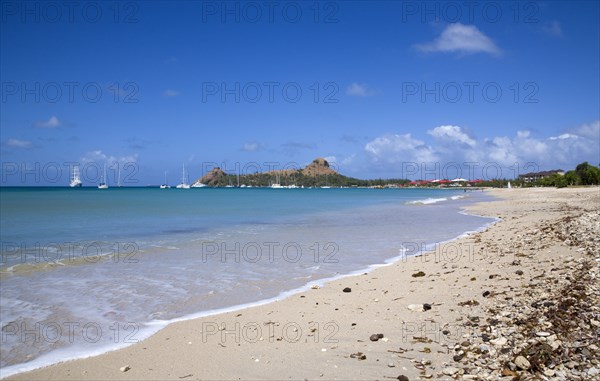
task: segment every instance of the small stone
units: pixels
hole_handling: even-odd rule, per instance
[[[459,362],[463,359],[464,355],[454,355],[453,358],[454,361]]]
[[[422,311],[423,309],[423,305],[417,304],[411,304],[407,306],[408,309],[412,311]]]
[[[536,335],[539,337],[547,337],[551,335],[549,332],[541,331],[537,332],[536,331]]]
[[[506,376],[515,377],[518,375],[517,373],[513,371],[508,368],[504,368],[502,371],[502,376]]]
[[[490,339],[490,343],[496,346],[503,346],[507,343],[507,339],[504,337],[499,337],[499,338],[491,340]]]
[[[351,292],[351,288],[347,287],[343,289],[344,294],[345,293],[349,293]]]
[[[555,375],[555,371],[553,369],[547,368],[543,370],[544,375],[545,375],[549,377],[553,377]]]
[[[515,273],[518,275],[520,275],[520,276],[524,274],[525,273],[521,270],[517,270]]]
[[[446,375],[452,376],[458,373],[459,372],[459,368],[453,367],[445,367],[442,372]]]
[[[318,285],[313,285],[312,284],[311,289],[320,289],[320,286]]]
[[[425,273],[423,271],[419,271],[419,272],[412,274],[412,277],[421,277],[425,276]]]
[[[524,357],[523,356],[519,356],[515,358],[514,362],[517,367],[523,370],[528,370],[531,366],[530,362]]]
[[[375,342],[379,340],[381,338],[383,338],[383,334],[372,334],[370,337],[370,341],[374,341]]]
[[[390,362],[389,364],[388,362],[388,367],[392,368],[395,367],[395,364]]]
[[[119,370],[122,372],[126,372],[130,370],[131,369],[129,365],[128,365],[121,367]]]
[[[490,341],[490,336],[488,334],[484,333],[480,336],[482,337],[482,341],[486,342]]]
[[[426,311],[431,310],[432,307],[431,304],[425,303],[423,305],[423,310]]]
[[[483,292],[482,296],[485,297],[489,296],[491,294],[489,290],[488,292],[487,290]]]
[[[404,375],[401,375],[397,377],[398,381],[409,381],[408,377]]]

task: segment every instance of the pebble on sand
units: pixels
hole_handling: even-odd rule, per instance
[[[347,287],[343,289],[344,294],[345,293],[349,293],[351,292],[351,288],[349,287]]]
[[[519,356],[515,358],[514,362],[516,366],[523,370],[527,370],[529,369],[531,365],[529,361],[523,356]]]
[[[122,372],[126,372],[130,370],[131,369],[129,365],[128,365],[121,367],[119,370]]]
[[[381,334],[372,334],[370,337],[370,341],[378,341],[380,339],[384,338],[384,335],[380,333]]]

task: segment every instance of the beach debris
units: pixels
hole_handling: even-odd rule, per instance
[[[128,365],[124,366],[122,366],[119,370],[122,372],[126,372],[130,370],[132,368]]]
[[[442,370],[443,374],[450,376],[452,376],[460,372],[461,370],[462,369],[450,366],[448,367],[447,367]]]
[[[381,334],[372,334],[369,339],[371,340],[369,341],[374,341],[374,342],[379,340],[380,339],[384,338],[384,335],[380,333]]]
[[[531,366],[530,362],[523,356],[517,356],[514,360],[515,365],[519,368],[523,370],[528,370]]]
[[[188,374],[186,375],[177,377],[180,379],[184,379],[190,377],[194,376],[192,375],[194,374]]]
[[[475,306],[479,305],[479,302],[475,300],[466,300],[468,301],[459,302],[458,305],[461,306]]]
[[[359,360],[366,360],[366,358],[367,358],[365,354],[361,352],[357,352],[350,355],[350,358],[357,358]]]
[[[431,310],[432,306],[430,305],[432,304],[424,303],[422,307],[424,311],[426,311]]]
[[[311,288],[312,289],[320,289],[320,286],[315,284],[316,285],[312,285]]]
[[[422,277],[426,275],[423,271],[419,271],[416,273],[412,274],[412,277]]]
[[[345,287],[342,291],[345,293],[349,293],[351,292],[351,288],[349,287]]]
[[[419,342],[420,343],[431,343],[432,341],[432,340],[426,337],[417,336],[413,336],[413,343]]]
[[[490,343],[496,346],[503,346],[507,343],[507,339],[504,337],[499,337],[499,338],[491,340],[490,339]]]

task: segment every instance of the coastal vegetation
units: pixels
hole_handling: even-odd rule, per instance
[[[515,187],[559,187],[593,185],[600,185],[600,169],[586,162],[578,164],[575,169],[566,172],[556,171],[534,180],[525,176],[520,176],[514,179],[474,179],[457,182],[453,182],[449,180],[437,180],[431,181],[419,180],[413,181],[401,178],[383,179],[382,178],[365,180],[346,176],[339,173],[323,158],[317,158],[304,168],[296,169],[275,170],[266,172],[258,172],[250,174],[233,174],[227,173],[217,166],[196,181],[211,187],[243,186],[260,187],[269,187],[276,184],[286,187],[373,187],[377,188],[392,187],[446,187],[450,186],[469,187],[489,187],[500,188],[507,187],[509,182]]]

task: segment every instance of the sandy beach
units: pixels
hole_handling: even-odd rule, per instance
[[[365,380],[406,379],[498,379],[499,374],[508,377],[538,375],[552,379],[591,379],[600,372],[598,342],[600,312],[598,292],[600,233],[600,188],[545,188],[485,190],[498,200],[470,206],[469,213],[500,218],[485,230],[436,247],[434,251],[379,268],[365,274],[343,278],[269,304],[170,325],[148,339],[126,348],[90,358],[66,362],[6,378],[12,380],[173,380],[234,379],[272,380],[277,379]],[[586,294],[568,305],[568,310],[575,311],[588,322],[577,337],[567,337],[552,321],[552,309],[563,305],[558,299],[566,295],[565,287]],[[569,359],[551,358],[549,363],[532,352],[531,345],[545,345],[563,351],[570,347]],[[577,281],[583,282],[577,287],[570,287]],[[517,358],[522,355],[530,365]],[[554,313],[566,313],[563,307]],[[566,345],[573,340],[580,344]]]

